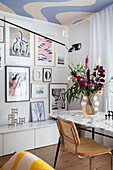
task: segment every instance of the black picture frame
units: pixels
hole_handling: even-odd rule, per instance
[[[5,102],[23,102],[30,101],[30,67],[22,66],[5,66]]]
[[[50,68],[43,68],[43,82],[52,82],[52,69]],[[50,76],[50,77],[49,78],[49,76]]]
[[[2,41],[0,38],[0,43],[4,43],[4,27],[2,26],[0,26],[0,29],[2,29]]]

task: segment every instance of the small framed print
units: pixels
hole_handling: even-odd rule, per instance
[[[4,44],[2,42],[0,45],[0,70],[4,70]]]
[[[67,100],[65,98],[65,93],[67,90],[67,84],[50,84],[50,113],[58,112],[59,111],[63,111],[67,110]]]
[[[5,101],[8,102],[16,102],[29,101],[30,99],[30,69],[29,67],[13,66],[6,66],[5,68],[5,72],[6,82],[5,80],[6,94]]]
[[[45,36],[49,38],[51,38],[49,39],[45,38],[37,35],[35,35],[35,57],[34,62],[35,60],[35,66],[43,66],[54,67],[54,61],[55,63],[54,59],[55,43],[51,40],[50,39],[53,39],[54,41],[55,37],[51,35],[43,35]]]
[[[66,54],[64,54],[56,53],[56,67],[66,67]]]
[[[32,122],[36,121],[40,121],[45,120],[45,115],[44,106],[44,102],[42,101],[39,101],[35,102],[31,102],[31,112],[32,118]]]
[[[0,43],[3,43],[4,41],[4,27],[2,26],[0,26]]]
[[[37,82],[41,82],[42,80],[42,69],[38,69],[37,68],[33,69],[33,80]]]
[[[52,69],[50,68],[43,68],[43,82],[51,82],[52,80]]]
[[[47,98],[48,96],[48,84],[44,84],[40,83],[41,84],[32,84],[32,98]]]

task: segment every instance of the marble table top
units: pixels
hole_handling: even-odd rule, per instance
[[[50,116],[53,118],[57,118],[58,115],[63,118],[69,120],[74,121],[72,122],[76,123],[80,125],[83,125],[87,127],[91,127],[104,130],[111,132],[113,132],[113,121],[110,117],[110,121],[108,118],[106,121],[105,116],[106,113],[104,112],[99,112],[95,115],[84,115],[82,111],[78,110],[69,110],[67,111],[59,111],[56,113],[50,113]]]

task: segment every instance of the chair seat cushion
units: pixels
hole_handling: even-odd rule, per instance
[[[78,155],[81,156],[85,157],[86,156],[94,156],[100,154],[107,153],[111,151],[111,149],[101,144],[90,138],[82,138],[84,139],[80,139],[80,145],[78,145]],[[75,150],[75,144],[68,141],[65,143],[65,147],[71,151],[71,152],[75,154],[76,153]]]
[[[27,152],[21,151],[23,152],[16,152],[9,160],[1,169],[0,167],[0,170],[11,170],[9,169],[14,170],[54,170],[54,168],[53,168],[45,162],[36,156],[28,152]]]

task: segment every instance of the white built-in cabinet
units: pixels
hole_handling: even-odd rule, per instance
[[[9,129],[7,125],[3,126],[0,127],[0,156],[5,155],[12,153],[16,151],[28,150],[41,147],[52,145],[57,143],[58,142],[59,134],[57,126],[55,121],[53,120],[47,120],[45,121],[33,123],[29,122],[30,123],[26,123],[21,127],[10,127]]]

